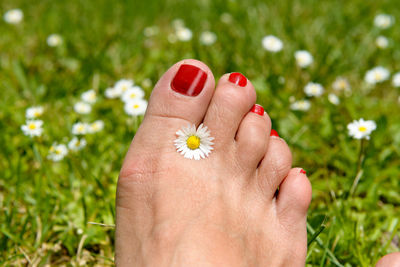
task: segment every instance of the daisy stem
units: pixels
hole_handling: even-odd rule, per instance
[[[365,140],[361,138],[359,155],[358,159],[356,175],[349,193],[349,197],[353,195],[360,180],[363,174],[363,168],[362,168],[365,157]]]

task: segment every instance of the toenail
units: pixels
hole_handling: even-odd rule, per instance
[[[264,110],[262,106],[260,105],[256,104],[252,107],[251,112],[252,112],[262,116],[264,115]]]
[[[270,136],[280,137],[279,136],[279,135],[276,130],[272,129],[271,130]]]
[[[300,173],[305,174],[306,174],[306,172],[303,168],[302,170],[301,168]]]
[[[171,88],[175,91],[182,94],[189,96],[197,96],[201,92],[204,87],[207,77],[206,72],[195,66],[186,64],[182,64],[180,67],[171,83]]]
[[[245,87],[247,83],[247,78],[243,75],[240,73],[234,72],[236,73],[231,73],[229,76],[229,81],[233,83],[242,87]]]

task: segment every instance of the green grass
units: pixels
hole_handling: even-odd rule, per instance
[[[0,22],[0,263],[5,266],[24,266],[29,261],[37,266],[54,265],[111,265],[113,260],[114,229],[88,223],[114,224],[114,205],[117,176],[125,153],[140,121],[127,116],[120,101],[105,99],[104,90],[122,78],[133,78],[138,85],[148,78],[154,83],[169,66],[183,58],[194,58],[204,61],[213,71],[217,79],[226,72],[237,71],[244,73],[256,86],[259,102],[269,111],[274,127],[293,149],[294,164],[307,170],[313,186],[313,199],[308,216],[309,244],[307,263],[311,266],[372,266],[381,255],[399,250],[400,158],[400,125],[399,90],[392,87],[389,81],[369,89],[363,80],[366,71],[378,65],[386,66],[392,73],[400,70],[400,11],[396,0],[305,1],[222,1],[218,0],[186,1],[115,1],[107,0],[85,1],[39,1],[5,0],[0,3],[1,14],[12,8],[21,8],[25,16],[22,24],[12,25]],[[87,136],[88,146],[80,152],[70,154],[58,164],[47,159],[48,149],[54,141],[64,143],[71,139],[71,125],[78,120],[91,121],[101,119],[106,123],[103,132]],[[362,165],[363,174],[353,194],[348,194],[357,172],[360,142],[348,136],[346,125],[353,120],[361,118],[376,120],[377,128],[365,144],[365,160]],[[33,139],[23,135],[20,127],[25,121],[25,109],[34,105],[44,105],[44,135]],[[311,99],[312,107],[308,112],[291,111],[289,97],[304,98],[303,87],[309,80],[324,84],[326,91],[322,97]],[[342,102],[337,107],[327,101],[332,82],[339,76],[347,77],[352,87],[352,96],[340,96]],[[89,115],[79,115],[72,111],[82,92],[94,87],[100,97]],[[193,39],[188,42],[169,43],[166,36],[174,31],[171,22],[180,17],[193,32]],[[275,54],[265,51],[261,45],[261,38],[272,33],[283,40],[285,49]],[[293,52],[304,48],[314,55],[314,64],[302,71],[295,64]],[[374,16],[381,12],[392,14],[397,20],[393,27],[382,31],[372,26]],[[217,33],[218,41],[210,46],[200,45],[198,37],[204,29]],[[58,32],[65,40],[61,47],[51,48],[46,45],[47,35]],[[373,41],[380,33],[391,39],[391,45],[385,50],[377,49]],[[143,28],[156,24],[161,29],[158,35],[148,38],[143,35]],[[233,20],[229,23],[221,22],[221,13],[229,13]],[[152,87],[145,87],[147,98]],[[285,83],[279,83],[280,77],[285,77]]]

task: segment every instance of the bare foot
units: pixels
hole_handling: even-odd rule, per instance
[[[376,267],[400,267],[400,252],[394,252],[396,253],[391,253],[383,257],[377,262]]]
[[[121,171],[117,189],[116,262],[119,266],[304,266],[307,246],[306,216],[311,196],[311,186],[303,170],[299,168],[291,169],[291,153],[285,141],[271,133],[271,120],[259,105],[255,107],[256,93],[250,81],[240,74],[223,75],[215,88],[213,74],[204,63],[194,60],[184,60],[171,67],[162,77],[154,88],[144,120],[135,136],[127,154]],[[200,122],[208,127],[214,140],[213,150],[206,158],[198,160],[184,158],[175,147],[176,132],[189,124],[199,126]],[[194,139],[193,148],[197,146]]]

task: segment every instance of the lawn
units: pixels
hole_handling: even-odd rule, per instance
[[[115,1],[107,0],[85,1],[52,1],[2,0],[0,4],[0,194],[0,265],[7,266],[107,266],[113,265],[116,183],[123,158],[143,116],[126,114],[122,100],[104,93],[122,79],[129,79],[142,88],[147,99],[159,77],[170,65],[184,58],[196,58],[206,63],[218,78],[225,73],[235,71],[244,73],[255,85],[259,103],[267,110],[273,121],[273,126],[292,148],[295,165],[306,169],[313,187],[313,197],[308,217],[309,248],[307,258],[308,266],[372,266],[382,255],[399,250],[400,178],[400,88],[396,87],[395,73],[400,71],[400,11],[397,0],[262,1],[216,0],[185,1],[181,0]],[[33,137],[25,135],[21,128],[27,121],[26,109],[35,106],[43,106],[43,115],[31,115],[43,121],[42,132]],[[350,136],[346,125],[361,118],[375,121],[376,127],[368,139],[357,139]],[[77,121],[86,124],[101,120],[105,125],[82,135],[72,130]],[[282,50],[269,51],[261,41],[268,35],[275,35],[283,44]],[[297,50],[307,50],[313,57],[311,65],[300,67],[294,56]],[[75,136],[86,139],[86,145],[81,143],[80,149],[56,150],[56,144],[68,144]],[[307,95],[303,88],[310,82],[319,83],[324,89],[321,95]],[[94,89],[96,101],[76,108],[75,103],[82,102],[81,95],[90,89]],[[389,25],[375,21],[377,14],[390,14]],[[23,19],[16,13],[6,16],[6,11],[19,8],[23,13]],[[367,72],[378,66],[385,67],[382,72]],[[335,81],[342,76],[341,88]]]

